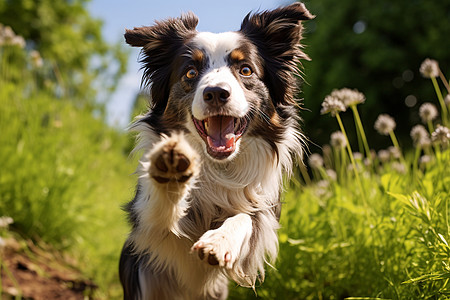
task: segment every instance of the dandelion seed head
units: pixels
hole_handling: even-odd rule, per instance
[[[438,125],[434,132],[432,134],[432,139],[433,143],[439,144],[445,147],[447,147],[449,143],[450,139],[450,129],[444,126],[440,125]]]
[[[311,168],[318,169],[322,167],[324,163],[322,156],[320,154],[314,153],[309,156],[308,161]]]
[[[396,159],[400,158],[401,156],[400,150],[397,148],[393,146],[389,146],[387,150],[389,151],[391,158]]]
[[[439,66],[437,61],[436,60],[427,58],[422,63],[419,70],[423,77],[430,78],[434,78],[439,76]]]
[[[344,103],[345,107],[347,107],[363,103],[365,102],[365,98],[364,94],[355,89],[344,88],[337,90],[333,90],[330,96],[335,97],[343,103]]]
[[[21,48],[24,48],[26,43],[25,42],[24,38],[21,36],[16,35],[13,30],[10,26],[3,26],[3,24],[0,28],[0,45],[6,45],[17,46]]]
[[[333,147],[338,149],[342,149],[346,147],[347,145],[347,140],[345,135],[340,131],[335,131],[337,132],[332,133],[330,137],[330,142]]]
[[[362,161],[363,159],[363,154],[359,152],[353,152],[353,156],[355,160]]]
[[[402,174],[406,174],[406,168],[404,164],[397,161],[396,161],[394,162],[393,162],[391,166],[393,170],[397,172],[398,173]]]
[[[327,169],[326,172],[327,176],[331,179],[329,180],[335,181],[337,180],[337,176],[336,172],[332,169]]]
[[[426,122],[433,121],[438,115],[438,111],[435,105],[427,102],[427,103],[422,104],[419,109],[419,114],[421,118],[423,123],[428,123]]]
[[[314,192],[316,196],[320,198],[324,197],[328,193],[329,185],[330,185],[328,181],[326,180],[319,180],[316,185],[317,187]]]
[[[6,228],[15,221],[10,217],[6,216],[2,216],[1,218],[0,216],[0,228]]]
[[[410,135],[412,139],[415,146],[424,147],[430,144],[430,138],[428,132],[424,126],[422,125],[415,125],[411,130]]]
[[[337,98],[330,95],[326,97],[322,103],[321,115],[322,114],[331,113],[332,116],[335,116],[336,114],[337,113],[345,111],[346,109],[345,105]]]
[[[31,62],[34,68],[39,68],[43,66],[43,61],[41,56],[39,52],[35,50],[32,50],[30,53]]]
[[[25,47],[26,43],[23,37],[21,36],[15,36],[12,41],[11,44],[11,45],[15,46],[19,46],[18,47],[23,49]]]
[[[380,135],[387,135],[395,129],[396,125],[395,120],[390,116],[386,114],[380,114],[375,122],[374,127]]]
[[[390,152],[387,150],[383,149],[378,151],[378,156],[379,160],[383,163],[388,162],[390,160],[391,156]]]
[[[432,160],[431,156],[427,155],[424,155],[420,157],[419,162],[420,166],[423,167],[430,163]]]

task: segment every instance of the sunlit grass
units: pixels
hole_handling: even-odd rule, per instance
[[[440,125],[448,123],[447,114],[441,113],[442,119],[433,119],[436,123],[428,126],[432,131],[431,139],[425,128],[421,125],[411,132],[415,149],[406,152],[401,148],[394,133],[395,121],[391,116],[381,116],[375,125],[377,130],[391,139],[393,146],[374,155],[375,151],[367,149],[371,140],[364,140],[363,121],[355,112],[356,103],[352,108],[363,153],[352,153],[340,115],[346,109],[337,101],[345,102],[343,95],[353,94],[362,99],[355,91],[346,89],[332,92],[325,100],[322,112],[331,114],[336,118],[340,131],[333,133],[331,140],[332,147],[323,146],[323,160],[318,153],[309,158],[310,174],[302,170],[285,196],[281,219],[282,226],[279,232],[280,254],[276,267],[267,273],[266,280],[256,291],[259,298],[268,299],[448,299],[450,295],[450,248],[448,242],[450,237],[449,216],[450,186],[450,151],[449,147],[450,133],[448,128]],[[231,285],[231,299],[256,299],[255,293]],[[439,103],[443,96],[438,94]]]
[[[123,133],[107,127],[102,117],[96,117],[95,106],[87,106],[85,101],[78,102],[76,98],[59,97],[57,79],[45,78],[38,81],[35,76],[41,64],[27,64],[29,54],[25,49],[12,45],[4,45],[0,50],[3,58],[7,55],[24,62],[16,64],[14,60],[3,61],[0,70],[0,216],[10,216],[14,221],[10,228],[24,238],[49,245],[71,257],[70,263],[74,263],[82,272],[99,286],[98,297],[105,299],[120,298],[121,290],[117,274],[119,256],[128,228],[121,206],[131,198],[134,191],[134,164],[128,157],[129,138]]]

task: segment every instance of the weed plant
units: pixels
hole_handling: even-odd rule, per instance
[[[0,27],[0,128],[0,216],[8,216],[14,220],[9,229],[18,233],[24,238],[50,245],[55,249],[70,255],[73,263],[100,286],[99,298],[113,299],[119,297],[121,291],[118,282],[117,268],[121,247],[126,236],[127,228],[120,206],[132,197],[134,179],[131,175],[133,168],[124,150],[128,143],[127,136],[108,127],[96,109],[96,105],[86,105],[87,101],[79,101],[75,98],[67,99],[61,90],[64,85],[59,82],[57,76],[40,76],[48,72],[46,62],[37,52],[26,50],[12,30]]]
[[[357,107],[364,102],[364,96],[356,90],[343,89],[332,92],[324,101],[322,113],[329,113],[337,119],[337,125],[340,130],[332,134],[330,144],[322,146],[323,154],[312,154],[309,158],[310,173],[303,167],[285,196],[281,219],[282,226],[279,232],[280,250],[277,265],[267,273],[265,282],[253,292],[231,285],[231,299],[272,299],[450,299],[450,233],[449,220],[450,182],[450,131],[444,125],[449,123],[447,111],[450,100],[445,101],[440,90],[436,91],[442,118],[437,118],[437,107],[426,106],[430,111],[420,114],[425,125],[417,125],[411,132],[414,147],[413,151],[405,151],[395,137],[395,120],[387,115],[381,115],[375,124],[376,129],[392,141],[392,147],[379,151],[378,155],[369,148],[370,140],[366,138]],[[340,116],[349,106],[354,116],[361,153],[354,153],[345,133]],[[437,77],[442,79],[442,86],[448,89],[448,82],[443,76],[436,61],[426,60],[421,68],[422,76],[431,78],[434,88],[439,89]],[[433,69],[433,73],[423,71]]]

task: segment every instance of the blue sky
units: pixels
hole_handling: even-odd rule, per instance
[[[248,12],[253,11],[272,9],[293,2],[289,0],[228,0],[222,1],[202,0],[198,1],[164,0],[155,1],[149,0],[91,0],[88,6],[90,13],[95,17],[104,20],[103,32],[104,38],[110,42],[122,41],[125,28],[131,28],[144,25],[151,25],[156,20],[179,16],[183,12],[193,11],[200,19],[197,29],[201,31],[220,32],[238,30],[242,20]],[[117,90],[108,103],[108,122],[122,130],[128,125],[131,106],[132,102],[139,90],[140,82],[142,74],[139,70],[140,66],[137,62],[139,49],[131,49],[128,71],[119,84]]]

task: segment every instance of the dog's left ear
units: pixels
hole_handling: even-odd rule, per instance
[[[294,4],[276,9],[255,14],[248,14],[243,20],[240,31],[256,45],[260,54],[264,59],[265,66],[264,71],[264,79],[269,88],[272,99],[275,104],[283,104],[285,105],[294,103],[294,96],[295,90],[293,82],[295,74],[297,70],[300,59],[304,59],[309,60],[309,58],[301,49],[300,42],[302,35],[302,28],[301,21],[315,18],[306,8],[303,3],[294,3]]]

